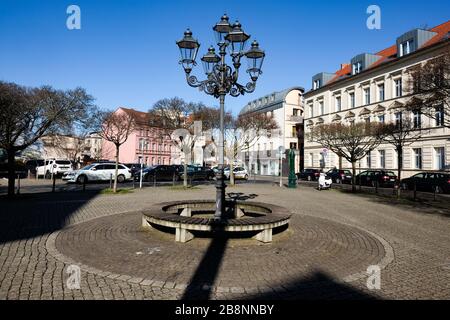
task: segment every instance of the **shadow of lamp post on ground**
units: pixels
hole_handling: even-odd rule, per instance
[[[251,45],[250,49],[246,51],[245,46],[250,36],[243,31],[239,22],[237,20],[232,26],[229,22],[229,18],[225,13],[221,19],[213,28],[219,50],[219,55],[215,54],[215,49],[212,45],[206,54],[201,58],[206,76],[205,80],[199,81],[195,75],[191,75],[191,71],[196,64],[196,58],[200,45],[198,41],[192,37],[192,32],[187,28],[182,39],[177,42],[181,55],[180,63],[183,67],[185,72],[187,82],[191,87],[195,87],[209,95],[219,98],[220,104],[220,130],[218,152],[219,150],[219,171],[216,186],[216,203],[215,220],[221,220],[225,211],[225,195],[224,168],[224,110],[225,96],[228,94],[234,97],[253,92],[256,86],[256,82],[259,76],[262,72],[261,69],[265,54],[259,47],[258,41],[254,40]],[[252,80],[245,85],[238,84],[239,69],[242,57],[246,57],[248,61],[248,67],[247,72]],[[231,65],[226,63],[227,49],[231,58]]]

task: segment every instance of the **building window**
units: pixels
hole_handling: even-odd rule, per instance
[[[339,96],[335,98],[335,103],[336,111],[341,111],[341,97]]]
[[[385,150],[379,150],[380,169],[381,168],[385,168]]]
[[[361,62],[357,62],[353,64],[352,67],[353,74],[357,74],[361,72],[362,70],[362,66]]]
[[[313,167],[314,165],[314,158],[313,153],[311,153],[309,154],[310,160],[310,167]]]
[[[353,92],[349,93],[350,108],[355,108],[355,96],[354,92]]]
[[[408,54],[412,52],[413,46],[413,39],[410,39],[400,44],[400,57]]]
[[[162,158],[158,157],[157,164],[160,165],[161,163],[161,159]]]
[[[371,119],[370,121],[370,116],[369,116],[364,119],[365,123],[370,123]]]
[[[292,129],[291,133],[292,135],[290,136],[294,138],[297,137],[297,130],[296,126],[292,126]]]
[[[435,168],[438,170],[443,170],[445,167],[445,158],[444,147],[436,147],[435,150]]]
[[[320,88],[320,80],[314,80],[313,85],[313,89],[315,90]]]
[[[324,103],[325,102],[321,101],[319,103],[320,114],[323,115],[324,115]]]
[[[413,125],[415,129],[417,129],[421,128],[421,112],[419,111],[414,111],[413,114]]]
[[[379,85],[378,86],[378,101],[384,101],[385,99],[385,88],[384,83]]]
[[[402,79],[400,78],[395,80],[394,79],[395,91],[395,97],[401,97],[402,95]]]
[[[313,114],[314,109],[313,111],[313,107],[312,103],[309,107],[309,111],[310,117],[314,117],[314,112]]]
[[[396,112],[395,115],[395,125],[397,129],[401,128],[402,124],[402,112]]]
[[[297,149],[297,143],[293,142],[291,142],[290,145],[290,149]]]
[[[381,115],[380,116],[379,114],[378,119],[380,123],[385,123],[385,115],[383,114]]]
[[[435,109],[435,116],[436,126],[443,126],[444,124],[444,110],[443,106],[440,106]]]
[[[293,111],[293,116],[299,116],[300,111],[299,113],[300,110],[295,108],[294,108]]]
[[[422,149],[420,148],[413,148],[414,158],[414,168],[417,169],[422,169]]]
[[[372,160],[371,153],[372,152],[368,151],[366,157],[366,164],[367,168],[371,168],[371,164]]]
[[[364,99],[366,100],[364,100],[366,105],[370,104],[370,88],[365,88],[364,91]]]

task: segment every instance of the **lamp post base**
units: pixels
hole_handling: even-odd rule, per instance
[[[226,185],[224,180],[223,167],[220,169],[216,184],[216,210],[214,216],[214,220],[218,221],[222,220],[225,216],[225,193]]]

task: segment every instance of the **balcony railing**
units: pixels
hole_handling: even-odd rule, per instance
[[[288,121],[299,123],[303,123],[303,116],[293,115],[288,115],[287,118]]]

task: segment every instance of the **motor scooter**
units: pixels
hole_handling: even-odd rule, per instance
[[[324,190],[331,189],[332,181],[331,177],[328,176],[324,173],[320,173],[320,175],[318,181],[318,189],[319,191]]]

